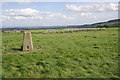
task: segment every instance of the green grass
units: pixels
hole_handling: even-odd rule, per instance
[[[117,28],[111,28],[106,30],[98,31],[92,31],[84,32],[86,31],[80,32],[69,33],[53,34],[32,34],[33,40],[34,50],[30,52],[26,51],[27,52],[19,51],[20,47],[21,49],[23,37],[23,33],[3,33],[2,37],[3,39],[3,58],[2,56],[3,62],[3,77],[8,78],[13,78],[11,77],[18,78],[118,78],[118,35]]]
[[[2,33],[0,33],[0,80],[2,77]]]

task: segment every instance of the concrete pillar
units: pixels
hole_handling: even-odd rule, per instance
[[[24,39],[23,44],[23,51],[29,51],[33,50],[33,48],[32,37],[31,32],[28,32],[24,31],[24,36],[23,34]]]

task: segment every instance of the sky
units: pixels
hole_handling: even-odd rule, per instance
[[[99,0],[86,2],[82,1],[76,2],[72,2],[72,0],[68,2],[69,1],[64,2],[60,1],[59,2],[55,1],[47,2],[47,0],[43,1],[41,0],[41,2],[26,0],[26,3],[25,0],[8,0],[2,3],[2,19],[0,20],[2,23],[2,27],[28,27],[45,26],[54,26],[71,25],[77,25],[90,24],[100,22],[109,21],[107,20],[117,19],[118,17],[118,5],[117,0],[116,1],[110,0],[109,1],[107,0],[104,2],[100,2]]]

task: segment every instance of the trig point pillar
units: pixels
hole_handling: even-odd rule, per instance
[[[23,45],[23,51],[29,51],[33,50],[32,37],[31,32],[24,31],[23,38],[24,38]]]

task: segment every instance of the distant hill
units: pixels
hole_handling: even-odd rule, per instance
[[[115,27],[120,27],[120,19],[114,19],[116,20],[112,20],[105,22],[98,23],[92,24],[92,26],[99,27],[108,27],[106,28]]]
[[[92,24],[82,25],[75,25],[61,26],[51,26],[43,27],[45,26],[39,27],[32,27],[20,28],[21,27],[17,28],[19,27],[11,28],[4,28],[0,29],[0,31],[9,31],[22,30],[32,30],[45,29],[58,29],[71,28],[101,28],[106,27],[107,28],[116,27],[120,27],[120,19],[116,19],[114,20],[110,20],[106,22],[101,22]]]
[[[77,28],[101,28],[106,27],[107,28],[116,27],[120,27],[120,19],[116,19],[114,20],[110,20],[106,22],[101,22],[92,24],[82,25],[71,25],[67,27],[71,27],[74,28],[72,27]]]

